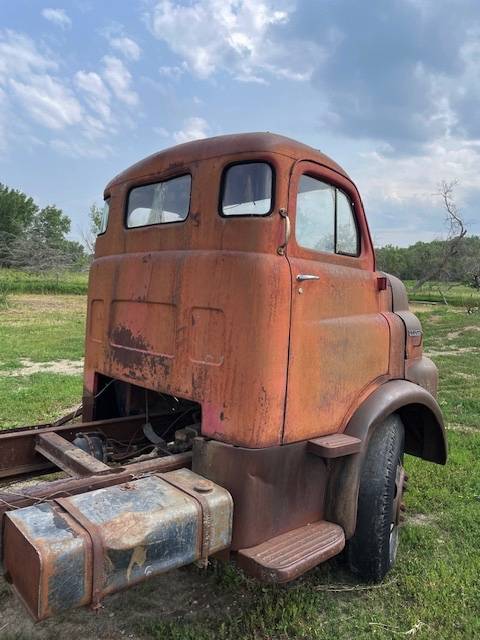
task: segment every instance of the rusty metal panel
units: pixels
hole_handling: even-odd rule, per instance
[[[42,619],[69,608],[91,603],[96,604],[106,595],[132,585],[149,577],[198,560],[202,554],[202,539],[208,540],[207,554],[229,547],[233,506],[231,497],[225,489],[211,483],[207,492],[203,491],[206,480],[186,470],[175,479],[193,489],[200,486],[203,502],[209,506],[209,531],[204,529],[200,503],[190,492],[181,489],[161,477],[154,476],[9,512],[5,515],[4,538],[4,566],[11,582],[32,615],[37,619]],[[25,554],[26,562],[19,562],[19,553]]]
[[[4,566],[6,574],[14,589],[34,619],[43,619],[65,609],[86,605],[91,601],[92,570],[90,542],[88,533],[57,506],[49,503],[43,503],[8,513],[5,519],[3,542],[5,557]]]
[[[238,557],[239,565],[249,574],[264,582],[277,583],[283,583],[293,580],[314,567],[341,552],[345,545],[345,536],[342,528],[334,523],[323,521],[312,523],[285,533],[254,547],[239,550]]]
[[[233,501],[230,494],[218,485],[202,477],[186,468],[182,468],[162,475],[162,477],[168,481],[174,481],[178,487],[197,494],[208,501],[208,509],[210,513],[214,513],[215,517],[210,519],[208,535],[208,554],[210,555],[229,547],[232,539],[233,507]]]
[[[292,272],[292,305],[287,397],[283,442],[292,442],[338,432],[344,429],[350,413],[365,393],[373,391],[379,383],[389,377],[390,355],[390,337],[389,326],[384,314],[386,294],[378,289],[377,274],[374,269],[374,256],[369,232],[361,201],[355,186],[348,179],[312,159],[297,163],[291,178],[288,209],[292,219],[293,232],[288,247],[287,256]],[[295,237],[297,192],[299,181],[305,173],[335,186],[347,194],[354,207],[360,242],[359,256],[352,256],[318,251],[300,246]],[[312,276],[304,281],[297,280],[303,273]]]
[[[95,372],[160,392],[196,401],[202,405],[202,433],[213,438],[251,447],[267,446],[281,443],[287,365],[290,300],[290,271],[284,258],[274,255],[212,250],[208,252],[182,251],[160,251],[148,254],[122,255],[110,258],[104,269],[97,264],[89,298],[96,300],[100,297],[105,301],[106,324],[102,344],[93,339],[93,334],[87,336],[85,391],[92,395]],[[137,299],[143,290],[142,303]]]
[[[307,442],[259,449],[251,449],[233,446],[211,440],[197,438],[194,443],[193,471],[225,487],[231,493],[235,506],[232,540],[232,550],[254,546],[268,539],[311,522],[323,519],[325,491],[328,477],[326,461],[307,452]]]

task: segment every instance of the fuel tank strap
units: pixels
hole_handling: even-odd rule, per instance
[[[101,536],[97,528],[81,511],[65,498],[57,498],[53,501],[72,517],[88,534],[91,540],[92,548],[92,596],[91,605],[93,609],[99,609],[102,596],[102,591],[105,581],[105,576],[103,554],[103,544]]]
[[[210,551],[211,541],[212,516],[207,495],[211,490],[210,486],[214,487],[212,483],[208,480],[199,481],[193,489],[187,486],[181,481],[175,480],[166,474],[155,474],[169,484],[187,494],[194,499],[199,504],[202,515],[202,536],[200,548],[200,561],[206,565]]]

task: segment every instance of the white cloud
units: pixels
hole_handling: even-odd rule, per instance
[[[190,117],[183,122],[183,127],[181,130],[174,132],[173,137],[176,143],[182,143],[198,139],[202,139],[207,137],[209,128],[208,123],[203,118],[197,117]]]
[[[318,62],[319,48],[311,43],[305,44],[292,40],[284,47],[281,40],[271,37],[271,29],[288,22],[292,3],[286,0],[197,0],[187,5],[174,0],[159,0],[148,18],[154,36],[166,42],[172,51],[180,56],[194,74],[201,78],[207,78],[219,70],[225,71],[243,81],[265,82],[264,76],[282,77],[297,80],[309,79],[311,71],[308,55],[315,51]]]
[[[456,199],[461,209],[480,189],[480,142],[473,143],[457,138],[446,137],[426,145],[423,155],[413,156],[394,156],[377,151],[362,153],[357,162],[352,162],[350,173],[363,197],[376,245],[389,243],[406,246],[419,240],[429,241],[442,236],[444,215],[442,204],[438,195],[438,186],[442,180],[449,182],[457,180]],[[472,233],[478,233],[480,229],[466,212],[465,218]]]
[[[4,83],[7,79],[13,75],[20,75],[55,70],[58,68],[58,64],[48,56],[39,51],[32,39],[22,34],[10,30],[0,31],[0,84]]]
[[[159,66],[159,74],[164,77],[173,80],[177,80],[186,70],[186,66]]]
[[[129,60],[136,61],[140,58],[141,54],[141,50],[139,46],[135,41],[128,37],[124,36],[120,36],[116,37],[111,37],[110,42],[111,47],[117,50],[125,56]]]
[[[73,158],[104,158],[112,153],[112,148],[107,144],[91,144],[90,140],[85,141],[81,140],[72,140],[54,139],[50,141],[50,147],[62,155]]]
[[[60,27],[64,29],[71,27],[72,23],[71,20],[63,9],[46,8],[42,10],[42,16],[49,21]]]
[[[57,80],[48,75],[39,75],[31,78],[28,83],[11,79],[9,84],[17,98],[34,120],[51,129],[61,130],[67,125],[79,124],[82,119],[82,108],[79,102],[70,90],[64,86]]]
[[[157,127],[153,127],[153,131],[159,136],[165,138],[169,137],[170,134],[169,134],[168,130],[163,127],[155,126]]]
[[[85,99],[89,106],[101,116],[105,121],[109,121],[111,117],[110,94],[101,77],[96,72],[87,72],[80,70],[75,75],[75,84],[85,95]]]
[[[463,140],[451,138],[446,138],[427,144],[423,154],[416,156],[396,156],[384,155],[377,151],[361,154],[361,160],[355,171],[355,179],[362,185],[362,191],[367,197],[394,203],[407,204],[413,200],[431,203],[436,201],[435,192],[438,184],[443,180],[450,181],[459,180],[460,191],[480,188],[480,174],[478,170],[480,163],[480,147]]]
[[[130,73],[123,63],[119,58],[108,55],[103,58],[104,65],[102,74],[106,81],[117,98],[129,106],[136,106],[138,103],[138,96],[130,87],[132,77]]]
[[[106,143],[106,137],[115,132],[114,125],[118,117],[122,117],[120,100],[116,100],[114,112],[107,82],[114,86],[121,99],[129,104],[136,103],[137,97],[129,87],[130,75],[121,62],[114,57],[104,61],[105,80],[97,72],[81,70],[70,76],[60,76],[58,64],[49,50],[43,49],[28,36],[7,30],[0,31],[0,151],[5,153],[14,141],[26,148],[28,141],[35,139],[42,143],[46,143],[59,152],[76,156],[99,155],[99,146],[103,157],[110,148]],[[68,131],[68,136],[62,142],[60,134]],[[56,133],[54,145],[51,136],[52,130]]]

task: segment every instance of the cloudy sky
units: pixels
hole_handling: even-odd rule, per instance
[[[361,189],[376,244],[406,244],[443,236],[443,214],[436,191],[440,180],[458,180],[457,197],[472,233],[480,234],[480,0],[215,0],[74,0],[49,3],[41,0],[0,0],[0,181],[32,194],[40,204],[55,203],[71,216],[73,236],[81,235],[91,202],[100,203],[105,183],[122,169],[154,151],[195,138],[235,132],[269,130],[287,135],[321,149],[343,165]]]

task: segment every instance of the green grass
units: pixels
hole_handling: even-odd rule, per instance
[[[106,600],[106,609],[97,616],[80,610],[34,627],[19,620],[19,626],[4,632],[37,639],[60,637],[133,637],[163,640],[266,639],[308,638],[321,640],[414,638],[446,640],[480,638],[480,411],[480,313],[469,314],[458,308],[439,306],[419,313],[425,330],[426,348],[440,368],[440,402],[447,421],[450,452],[448,466],[442,467],[406,456],[410,490],[406,497],[408,518],[402,533],[397,565],[380,587],[359,586],[337,558],[324,564],[289,586],[264,586],[244,576],[231,565],[212,564],[205,572],[191,567],[153,580]],[[15,362],[26,353],[35,358],[63,359],[67,348],[70,357],[77,357],[82,348],[83,310],[72,311],[71,299],[65,299],[63,315],[55,305],[49,313],[38,301],[32,306],[32,297],[13,297],[8,310],[0,312],[0,330],[9,332],[0,336],[0,361]],[[45,419],[75,403],[80,394],[81,378],[38,373],[26,378],[0,378],[0,422],[18,423]],[[2,608],[13,596],[2,594],[0,582],[0,630]],[[97,628],[106,623],[114,625],[104,636]]]
[[[2,294],[25,293],[50,294],[85,294],[87,290],[88,280],[88,273],[84,272],[79,273],[66,271],[58,272],[33,273],[12,269],[0,268],[0,305],[1,307]]]
[[[430,282],[425,284],[419,290],[414,291],[414,281],[405,281],[410,301],[418,301],[431,302],[445,304],[445,299],[449,305],[456,306],[480,306],[480,291],[462,284],[454,284]]]
[[[32,375],[11,375],[20,371],[27,361],[33,363],[54,363],[60,360],[78,361],[83,357],[84,347],[85,317],[86,302],[83,296],[58,296],[10,295],[7,308],[0,308],[0,428],[45,421],[59,416],[67,408],[80,402],[82,390],[81,375],[64,375],[52,373],[36,373]]]

